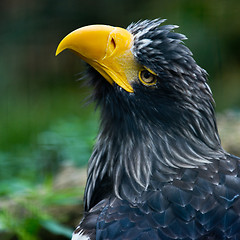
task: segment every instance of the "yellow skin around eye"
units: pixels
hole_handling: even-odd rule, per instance
[[[152,86],[156,84],[157,80],[156,75],[151,72],[153,71],[149,72],[151,71],[144,69],[140,71],[139,72],[139,79],[144,85],[148,86]],[[149,79],[144,80],[143,76],[142,75],[144,71],[147,71],[151,74],[152,80],[148,82],[147,80]]]

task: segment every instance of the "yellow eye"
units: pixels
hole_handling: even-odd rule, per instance
[[[155,75],[151,73],[147,70],[143,70],[139,72],[139,78],[141,82],[145,85],[151,86],[156,84],[157,80],[157,79],[156,75]]]

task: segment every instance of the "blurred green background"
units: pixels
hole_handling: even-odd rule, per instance
[[[1,50],[0,59],[0,239],[7,240],[69,239],[72,231],[79,220],[82,212],[82,197],[86,173],[85,168],[93,146],[98,127],[98,115],[92,104],[85,106],[84,101],[91,91],[78,80],[82,75],[84,64],[77,58],[69,52],[64,52],[56,59],[55,54],[56,47],[62,38],[71,31],[81,26],[98,23],[126,27],[132,22],[141,19],[168,18],[167,24],[176,24],[180,26],[178,31],[185,34],[188,38],[186,45],[191,49],[198,64],[209,72],[209,83],[213,91],[223,145],[228,150],[239,155],[240,135],[240,33],[240,0],[203,0],[199,1],[187,0],[90,0],[86,1],[80,0],[57,1],[45,0],[0,0],[0,46]]]

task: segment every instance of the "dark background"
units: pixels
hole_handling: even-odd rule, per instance
[[[238,124],[240,103],[240,0],[234,0],[147,0],[80,0],[59,1],[43,0],[1,0],[0,5],[0,157],[0,235],[1,239],[52,239],[56,236],[60,239],[68,239],[75,222],[74,217],[80,219],[82,191],[85,177],[77,172],[75,173],[76,168],[86,166],[98,127],[98,113],[94,111],[93,105],[84,106],[83,101],[90,91],[80,82],[76,81],[81,75],[84,66],[78,58],[66,51],[56,58],[55,51],[58,44],[65,35],[79,27],[91,24],[107,24],[115,26],[127,27],[130,23],[142,19],[167,18],[167,24],[175,24],[180,26],[178,30],[189,38],[184,43],[191,49],[198,64],[209,72],[209,83],[212,89],[217,104],[216,109],[220,117],[230,111],[230,121],[227,117],[220,118],[220,123],[229,123],[232,119],[234,126]],[[67,210],[62,214],[53,209],[64,206]],[[234,129],[236,136],[240,135],[240,127]],[[64,184],[65,180],[72,178],[71,184]],[[59,187],[57,183],[62,182],[64,187]],[[223,133],[230,132],[224,128]],[[75,183],[82,180],[82,184]]]

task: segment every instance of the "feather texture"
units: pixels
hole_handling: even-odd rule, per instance
[[[110,85],[95,69],[89,68],[89,81],[93,88],[93,99],[101,109],[101,122],[99,134],[91,157],[89,161],[88,176],[85,192],[85,215],[74,235],[86,235],[91,239],[182,239],[186,240],[195,239],[240,239],[240,159],[227,153],[222,149],[216,123],[212,94],[207,82],[207,73],[194,62],[191,51],[182,43],[187,37],[173,31],[178,26],[172,25],[159,26],[165,20],[157,19],[152,21],[146,20],[132,24],[126,29],[134,35],[134,44],[131,50],[135,57],[136,61],[157,74],[158,81],[154,88],[149,88],[137,83],[133,85],[134,93],[128,93],[117,85]]]

